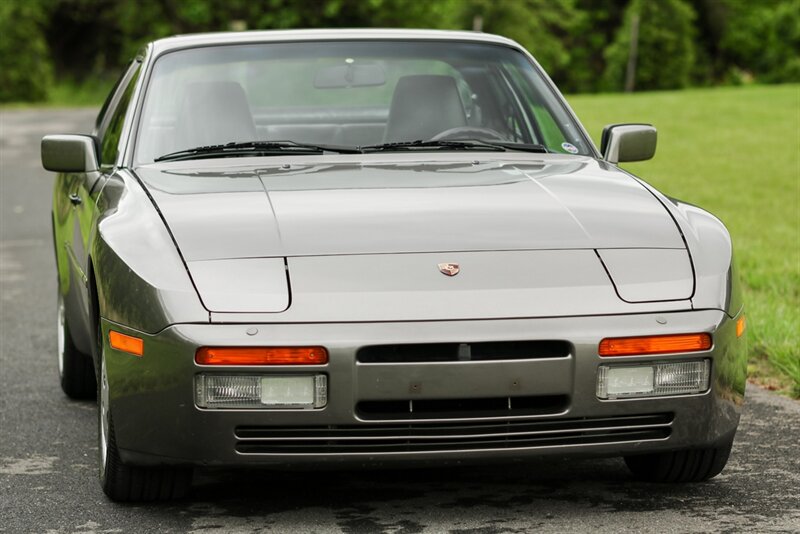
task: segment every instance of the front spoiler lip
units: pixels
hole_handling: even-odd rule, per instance
[[[427,451],[396,453],[331,453],[323,455],[309,454],[237,454],[235,458],[213,458],[193,459],[156,455],[152,453],[120,448],[120,455],[124,462],[136,465],[181,465],[210,468],[265,468],[282,470],[347,469],[357,468],[376,469],[392,467],[413,468],[516,463],[531,459],[546,457],[597,458],[627,456],[671,451],[700,446],[705,447],[723,446],[733,440],[736,431],[735,427],[730,431],[702,444],[677,442],[671,438],[643,441],[625,441],[606,444],[546,446],[531,448],[439,451]]]
[[[439,466],[469,464],[477,465],[493,461],[503,463],[544,456],[610,457],[624,455],[630,455],[683,448],[671,443],[669,437],[657,440],[613,442],[613,444],[565,445],[495,449],[473,449],[442,451],[426,451],[379,453],[275,454],[264,453],[252,454],[236,453],[236,459],[222,460],[211,458],[198,461],[185,458],[164,456],[128,449],[120,449],[120,455],[124,462],[139,465],[189,465],[205,467],[237,467],[256,466],[291,469],[295,465],[310,467],[332,467],[373,466],[377,464],[412,466],[434,465]]]
[[[740,419],[741,395],[722,368],[731,364],[735,347],[735,321],[719,310],[671,313],[666,326],[655,322],[656,314],[547,319],[472,321],[467,328],[462,322],[367,324],[275,325],[257,324],[260,336],[248,336],[245,331],[253,325],[175,325],[155,335],[145,335],[145,357],[136,359],[107,349],[117,439],[124,461],[137,464],[176,464],[234,466],[289,464],[353,464],[377,462],[433,462],[437,464],[466,461],[506,460],[545,455],[573,455],[606,456],[710,446],[732,436]],[[545,415],[487,418],[425,419],[419,423],[519,420],[551,421],[563,418],[597,417],[668,412],[676,414],[669,438],[642,441],[466,450],[290,454],[242,454],[235,450],[237,439],[233,430],[238,426],[298,426],[404,424],[404,419],[361,420],[355,413],[355,404],[365,390],[359,382],[354,355],[356,347],[379,340],[385,343],[439,341],[525,339],[569,339],[576,349],[563,368],[569,380],[557,382],[557,376],[546,378],[571,398],[567,410]],[[199,345],[261,344],[268,339],[279,345],[302,344],[312,337],[331,350],[331,360],[327,366],[309,366],[308,372],[326,372],[330,381],[329,403],[324,410],[285,411],[245,410],[201,410],[194,405],[193,376],[210,368],[194,364],[194,352]],[[666,357],[599,358],[596,353],[599,338],[620,334],[676,333],[708,330],[716,336],[713,351],[680,355],[668,360],[712,358],[712,388],[705,393],[672,397],[607,400],[596,399],[596,366],[614,361],[628,362],[662,360]],[[113,324],[103,320],[105,331]],[[228,373],[242,368],[224,368]],[[507,368],[505,361],[498,370]]]

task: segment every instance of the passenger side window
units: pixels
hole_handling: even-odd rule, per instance
[[[579,132],[575,130],[574,123],[566,114],[565,110],[554,98],[552,92],[548,90],[541,79],[531,79],[534,91],[515,91],[522,99],[521,103],[525,108],[537,136],[537,142],[544,144],[551,151],[559,153],[575,153],[567,148],[576,149],[586,152],[590,150],[584,143]],[[514,67],[509,67],[508,72],[512,81],[516,85],[525,85],[525,72],[521,71]]]
[[[140,63],[136,62],[128,72],[120,87],[124,88],[117,101],[111,104],[110,115],[105,125],[101,125],[102,131],[98,132],[100,137],[100,162],[101,166],[112,166],[116,161],[118,154],[119,143],[125,119],[132,96],[138,79]]]

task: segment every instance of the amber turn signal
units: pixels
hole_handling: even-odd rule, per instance
[[[319,365],[328,363],[328,353],[324,347],[201,347],[196,352],[195,361],[202,365]]]
[[[711,349],[712,343],[711,335],[706,333],[698,333],[696,334],[685,334],[616,338],[606,338],[600,342],[598,351],[599,355],[604,357],[615,356],[627,356],[691,352]]]
[[[737,320],[736,325],[736,333],[737,337],[741,337],[743,334],[746,328],[746,318],[744,314],[742,314],[740,318]]]
[[[143,354],[143,339],[110,330],[109,333],[109,340],[110,346],[114,349],[141,357]]]

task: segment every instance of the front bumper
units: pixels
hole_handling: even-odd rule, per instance
[[[718,310],[671,313],[538,319],[385,323],[174,325],[155,335],[146,335],[103,320],[104,340],[109,328],[145,338],[144,356],[140,358],[105,347],[112,416],[122,460],[134,464],[181,464],[225,466],[337,463],[381,464],[394,461],[441,462],[518,458],[546,454],[621,455],[722,444],[733,437],[738,423],[744,390],[746,351],[744,337],[736,337],[735,319]],[[319,410],[204,410],[194,404],[194,377],[199,373],[322,373],[328,375],[328,404]],[[682,361],[712,359],[711,390],[695,395],[600,401],[596,395],[597,366],[602,363],[648,361]],[[357,363],[356,352],[362,346],[417,343],[469,343],[512,340],[567,340],[573,349],[564,357],[531,360],[400,363]],[[193,357],[199,346],[289,346],[320,345],[327,347],[331,357],[327,365],[254,367],[198,366]],[[489,397],[547,399],[534,411],[483,414],[477,418],[461,411],[456,417],[440,414],[364,415],[357,407],[361,402],[422,400],[481,399]],[[596,347],[603,337],[711,332],[715,343],[710,351],[668,356],[599,358]]]

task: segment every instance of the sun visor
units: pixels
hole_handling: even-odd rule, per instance
[[[685,249],[603,249],[597,251],[611,278],[619,297],[626,302],[648,302],[690,299],[694,291],[694,275],[689,255]]]
[[[188,262],[189,271],[205,308],[213,312],[242,312],[259,313],[282,312],[289,307],[289,291],[284,258],[240,258],[234,259],[195,261]]]

